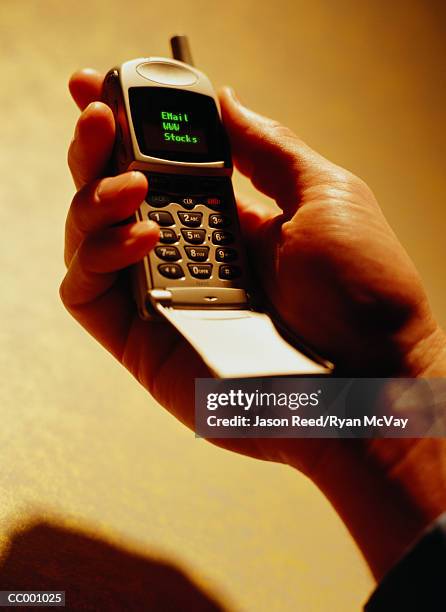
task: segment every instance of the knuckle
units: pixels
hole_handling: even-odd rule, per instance
[[[116,240],[116,232],[108,230],[96,230],[85,236],[80,245],[75,255],[77,268],[82,275],[93,275],[104,272],[103,268],[108,262],[113,246],[117,247],[118,243]]]
[[[91,272],[94,271],[92,264],[95,247],[94,241],[92,240],[91,236],[87,236],[82,242],[82,243],[78,249],[76,256],[77,258],[79,268],[87,272]]]
[[[288,127],[273,119],[270,126],[270,132],[273,137],[278,138],[285,138],[289,139],[290,138],[297,139],[296,134]]]
[[[356,201],[371,203],[376,200],[372,191],[365,181],[351,172],[334,164],[330,163],[320,168],[313,177],[313,185],[318,188],[326,192],[328,196],[335,197],[337,193],[342,195],[342,197],[352,198]]]
[[[367,187],[366,183],[356,175],[349,171],[341,167],[333,165],[329,172],[330,174],[331,182],[334,184],[345,187],[348,191],[353,191],[357,189],[362,189]]]
[[[91,214],[93,207],[97,202],[96,191],[97,193],[97,186],[99,181],[95,181],[95,182],[87,184],[76,192],[72,200],[69,213],[71,220],[74,224],[75,228],[83,234],[89,233],[92,229],[92,225]]]

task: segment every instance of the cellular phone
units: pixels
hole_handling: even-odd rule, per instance
[[[209,338],[217,338],[220,352],[225,350],[223,336],[232,335],[238,340],[250,328],[248,343],[254,347],[259,340],[259,327],[265,328],[264,340],[271,341],[272,325],[261,318],[266,316],[252,308],[252,281],[241,235],[231,178],[232,166],[230,147],[221,119],[218,100],[208,76],[193,66],[187,37],[174,37],[171,41],[174,58],[156,57],[140,58],[128,61],[108,72],[104,81],[102,99],[113,110],[116,126],[116,138],[112,163],[115,174],[130,170],[139,170],[147,176],[149,187],[147,197],[135,215],[138,220],[152,219],[160,226],[159,244],[134,268],[134,294],[140,316],[146,320],[162,314],[186,337],[218,375],[251,371],[242,364],[226,367],[228,359],[217,355],[216,348],[210,345]],[[316,373],[325,373],[330,365],[306,351],[302,358],[311,362]],[[274,358],[271,354],[259,369],[259,375],[271,373]],[[276,349],[283,339],[273,336]]]

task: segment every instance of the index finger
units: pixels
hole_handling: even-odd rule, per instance
[[[93,102],[88,105],[79,118],[76,126],[75,135],[69,146],[68,157],[68,164],[77,189],[102,176],[106,171],[113,149],[115,138],[115,124],[112,110],[102,102]]]
[[[104,75],[93,69],[87,68],[75,72],[71,77],[68,85],[70,93],[78,107],[83,110],[92,102],[101,100],[101,93]]]
[[[87,68],[75,72],[71,77],[68,84],[69,90],[75,102],[82,112],[77,124],[75,136],[70,145],[68,153],[68,162],[76,187],[79,188],[102,175],[110,157],[115,137],[113,116],[109,108],[104,104],[100,104],[104,75],[93,69]]]

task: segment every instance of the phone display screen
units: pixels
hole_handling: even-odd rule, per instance
[[[155,87],[133,87],[128,90],[133,124],[139,148],[142,154],[157,158],[185,162],[203,162],[222,161],[227,157],[225,137],[215,102],[211,97],[193,92],[171,88]]]

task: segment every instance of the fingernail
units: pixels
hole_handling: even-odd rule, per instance
[[[159,229],[159,225],[150,220],[146,220],[135,224],[132,229],[132,233],[136,236],[152,234]]]
[[[155,230],[159,230],[159,225],[155,222],[151,220],[147,219],[145,222],[146,227],[146,231],[150,231],[152,232]]]
[[[114,197],[124,190],[128,188],[138,180],[141,173],[134,171],[103,179],[99,184],[96,193],[97,198],[101,200]]]
[[[90,112],[91,111],[99,109],[102,107],[102,103],[98,101],[94,101],[90,103],[89,103],[87,107],[84,109],[83,113],[84,115]]]

